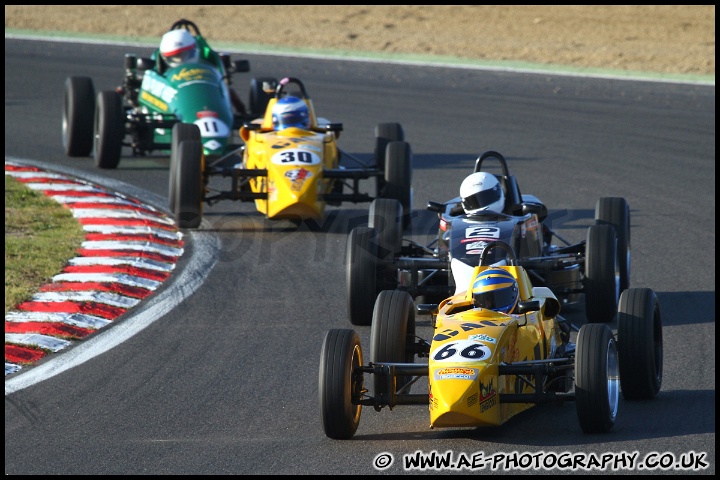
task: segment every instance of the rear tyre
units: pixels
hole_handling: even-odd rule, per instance
[[[403,234],[402,221],[403,214],[401,204],[395,199],[376,198],[371,202],[369,210],[368,226],[375,229],[378,235],[378,257],[383,260],[392,261],[395,255],[401,251],[402,245],[402,232]]]
[[[345,329],[332,329],[326,334],[322,346],[319,373],[319,398],[323,428],[327,437],[340,440],[351,439],[358,427],[363,406],[353,400],[360,400],[364,390],[364,377],[362,372],[355,373],[355,369],[363,365],[362,351],[358,335],[353,330]]]
[[[173,127],[172,131],[171,150],[169,172],[169,194],[168,192],[169,207],[171,212],[175,212],[176,180],[176,169],[178,150],[178,145],[185,140],[194,140],[201,141],[201,134],[198,126],[194,124],[176,123]]]
[[[371,331],[370,344],[371,351],[370,358],[373,363],[414,363],[415,325],[415,312],[413,300],[408,292],[397,290],[383,290],[378,296],[375,302]],[[374,375],[374,394],[384,396],[380,403],[385,404],[389,403],[386,379],[379,375]],[[395,380],[396,392],[402,389],[413,378],[409,376],[398,376]],[[409,393],[409,389],[403,393]]]
[[[356,227],[349,233],[346,251],[346,292],[349,320],[353,325],[368,326],[372,324],[373,309],[376,297],[379,292],[378,286],[379,282],[379,262],[376,239],[377,233],[373,228],[365,227]]]
[[[403,227],[406,228],[410,226],[411,222],[412,198],[412,155],[410,145],[406,142],[390,142],[387,146],[386,154],[385,175],[385,186],[382,197],[394,199],[398,200],[402,206],[403,212]]]
[[[628,400],[642,400],[654,398],[660,390],[662,382],[663,370],[663,350],[662,325],[659,302],[654,290],[647,288],[631,288],[621,293],[618,309],[618,339],[620,367],[620,380],[623,397]]]
[[[102,91],[98,94],[95,115],[95,133],[94,158],[97,167],[103,169],[115,169],[119,165],[125,132],[124,121],[124,114],[122,104],[122,96],[114,91]]]
[[[95,108],[95,90],[91,77],[68,77],[65,83],[65,89],[62,124],[62,137],[65,154],[71,157],[86,157],[91,154],[93,147],[93,135]]]
[[[276,87],[278,83],[277,79],[270,77],[253,78],[251,81],[249,96],[249,103],[250,115],[254,118],[264,118],[268,103],[274,95]]]
[[[202,143],[197,140],[185,140],[178,145],[176,171],[175,211],[173,212],[180,228],[191,229],[197,228],[202,220],[202,199],[203,179],[202,156],[203,150]]]
[[[596,224],[605,224],[612,225],[615,229],[617,237],[619,265],[620,269],[620,292],[628,289],[630,285],[631,246],[630,235],[630,216],[629,207],[625,199],[620,197],[604,197],[599,199],[596,205],[595,216]]]
[[[617,250],[617,242],[614,228],[609,225],[594,225],[588,228],[585,257],[585,274],[584,285],[587,319],[589,323],[609,323],[614,319],[617,312],[620,280]]]
[[[618,354],[617,347],[610,328],[603,324],[586,324],[581,327],[577,337],[575,364],[575,391],[577,416],[582,430],[586,433],[603,433],[609,431],[614,425],[617,416],[619,401],[619,383]]]
[[[374,158],[376,168],[381,172],[385,172],[385,161],[387,144],[394,141],[404,141],[404,132],[402,126],[398,123],[392,122],[390,123],[381,123],[375,126],[375,143]],[[385,184],[385,178],[379,175],[376,179],[376,196],[381,197]]]

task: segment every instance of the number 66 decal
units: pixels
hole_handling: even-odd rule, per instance
[[[462,362],[473,361],[482,361],[490,357],[491,353],[490,348],[483,344],[472,340],[459,340],[459,341],[447,343],[435,350],[431,354],[431,358],[435,361]]]

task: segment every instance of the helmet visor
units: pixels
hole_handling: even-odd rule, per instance
[[[497,184],[495,187],[489,190],[484,190],[463,198],[461,203],[466,211],[474,211],[492,204],[501,199],[501,187]]]
[[[514,307],[517,296],[517,290],[512,286],[480,293],[474,293],[473,296],[476,306],[506,313],[510,311]]]
[[[280,128],[297,127],[308,128],[308,117],[307,112],[303,111],[296,111],[294,112],[286,112],[282,113],[277,116],[278,127]]]
[[[174,66],[189,62],[194,60],[196,56],[196,48],[197,47],[193,46],[185,49],[178,50],[164,54],[164,56],[169,65]]]

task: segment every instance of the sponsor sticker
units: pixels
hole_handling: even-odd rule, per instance
[[[439,380],[452,379],[475,380],[478,375],[478,370],[473,368],[457,367],[446,367],[444,368],[436,369],[434,373],[434,379]]]
[[[160,80],[154,72],[149,72],[144,75],[141,88],[143,91],[143,98],[150,102],[149,97],[144,94],[148,94],[155,97],[157,97],[161,102],[170,103],[177,93],[177,90],[169,86],[162,80]],[[167,110],[167,104],[164,109]]]
[[[475,242],[467,243],[465,247],[466,247],[466,250],[471,250],[478,249],[482,251],[487,244],[487,242],[481,241],[479,242]]]
[[[484,385],[482,381],[479,382],[480,389],[481,403],[480,405],[481,409],[481,413],[483,413],[491,408],[497,404],[497,394],[495,389],[493,385],[492,379],[488,385]]]
[[[217,79],[217,75],[214,71],[207,68],[182,68],[180,71],[172,75],[171,80],[175,82],[184,82],[211,81]]]
[[[485,334],[473,334],[475,335],[471,335],[467,338],[470,340],[476,340],[481,341],[487,343],[495,344],[497,343],[497,339]]]
[[[291,188],[296,191],[301,191],[302,187],[306,180],[313,176],[312,172],[304,168],[290,170],[285,173],[285,177],[289,178],[292,183]]]

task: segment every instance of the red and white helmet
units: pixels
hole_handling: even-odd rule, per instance
[[[177,29],[170,31],[163,35],[160,45],[160,53],[170,67],[176,67],[185,63],[192,62],[197,62],[198,58],[198,52],[197,43],[193,35],[188,31],[184,29]]]

